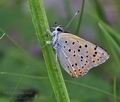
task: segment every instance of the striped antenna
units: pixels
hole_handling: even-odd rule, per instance
[[[0,30],[0,40],[3,38],[6,33],[1,29]]]
[[[71,19],[67,24],[66,23],[65,29],[68,28],[73,21],[75,17],[79,14],[80,11],[78,10]]]

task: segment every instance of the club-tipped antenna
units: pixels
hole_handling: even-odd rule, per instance
[[[71,19],[67,24],[66,23],[65,29],[73,22],[74,18],[78,15],[80,11],[78,10]]]

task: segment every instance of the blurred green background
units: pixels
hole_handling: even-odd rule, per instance
[[[46,67],[44,61],[40,47],[38,43],[34,28],[32,24],[31,16],[28,7],[27,0],[0,0],[0,20],[1,36],[3,29],[6,34],[0,41],[0,102],[25,102],[27,101],[21,100],[23,101],[15,100],[20,96],[24,99],[20,94],[25,94],[25,90],[36,90],[35,96],[27,102],[56,102],[54,94],[48,78]],[[65,80],[66,85],[71,101],[72,102],[120,102],[120,71],[120,36],[118,32],[120,32],[120,4],[120,0],[85,0],[84,10],[82,18],[82,22],[81,24],[80,31],[77,35],[91,42],[101,46],[109,53],[110,59],[105,63],[97,67],[92,69],[88,74],[83,77],[77,78],[72,78],[65,72],[63,68],[61,69]],[[84,0],[73,0],[75,1],[67,0],[44,0],[47,15],[49,22],[50,27],[54,27],[56,22],[60,25],[65,26],[70,20],[77,10],[81,10],[82,2]],[[74,34],[75,34],[79,18],[78,15],[74,20],[74,21],[66,30]],[[102,25],[103,29],[98,26],[98,21],[102,21]]]

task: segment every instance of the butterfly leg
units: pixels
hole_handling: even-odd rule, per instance
[[[56,52],[55,57],[56,57],[56,61],[58,61],[58,56]]]
[[[46,41],[46,45],[52,44],[52,41]]]
[[[3,33],[1,37],[0,35],[0,40],[3,38],[6,33]]]
[[[52,41],[46,41],[46,43],[42,48],[46,47],[48,45],[52,44]],[[52,36],[52,32],[48,29],[46,31],[46,35],[48,35],[48,34]]]
[[[44,32],[45,34],[41,37],[45,36],[43,37],[48,37],[49,35],[52,36],[52,32],[48,29],[44,31],[46,32]]]
[[[46,34],[48,34],[52,36],[52,32],[48,29],[46,30]]]
[[[48,45],[52,44],[52,41],[46,41],[45,45],[41,47],[43,48],[47,46]]]

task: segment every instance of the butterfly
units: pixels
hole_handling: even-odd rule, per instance
[[[69,33],[65,33],[62,27],[58,26],[57,26],[53,32],[51,33],[52,37],[52,45],[53,47],[56,51],[57,56],[62,66],[69,75],[73,77],[77,77],[82,76],[86,74],[87,74],[90,69],[99,65],[105,62],[109,57],[108,53],[100,47],[85,40],[75,35]]]

